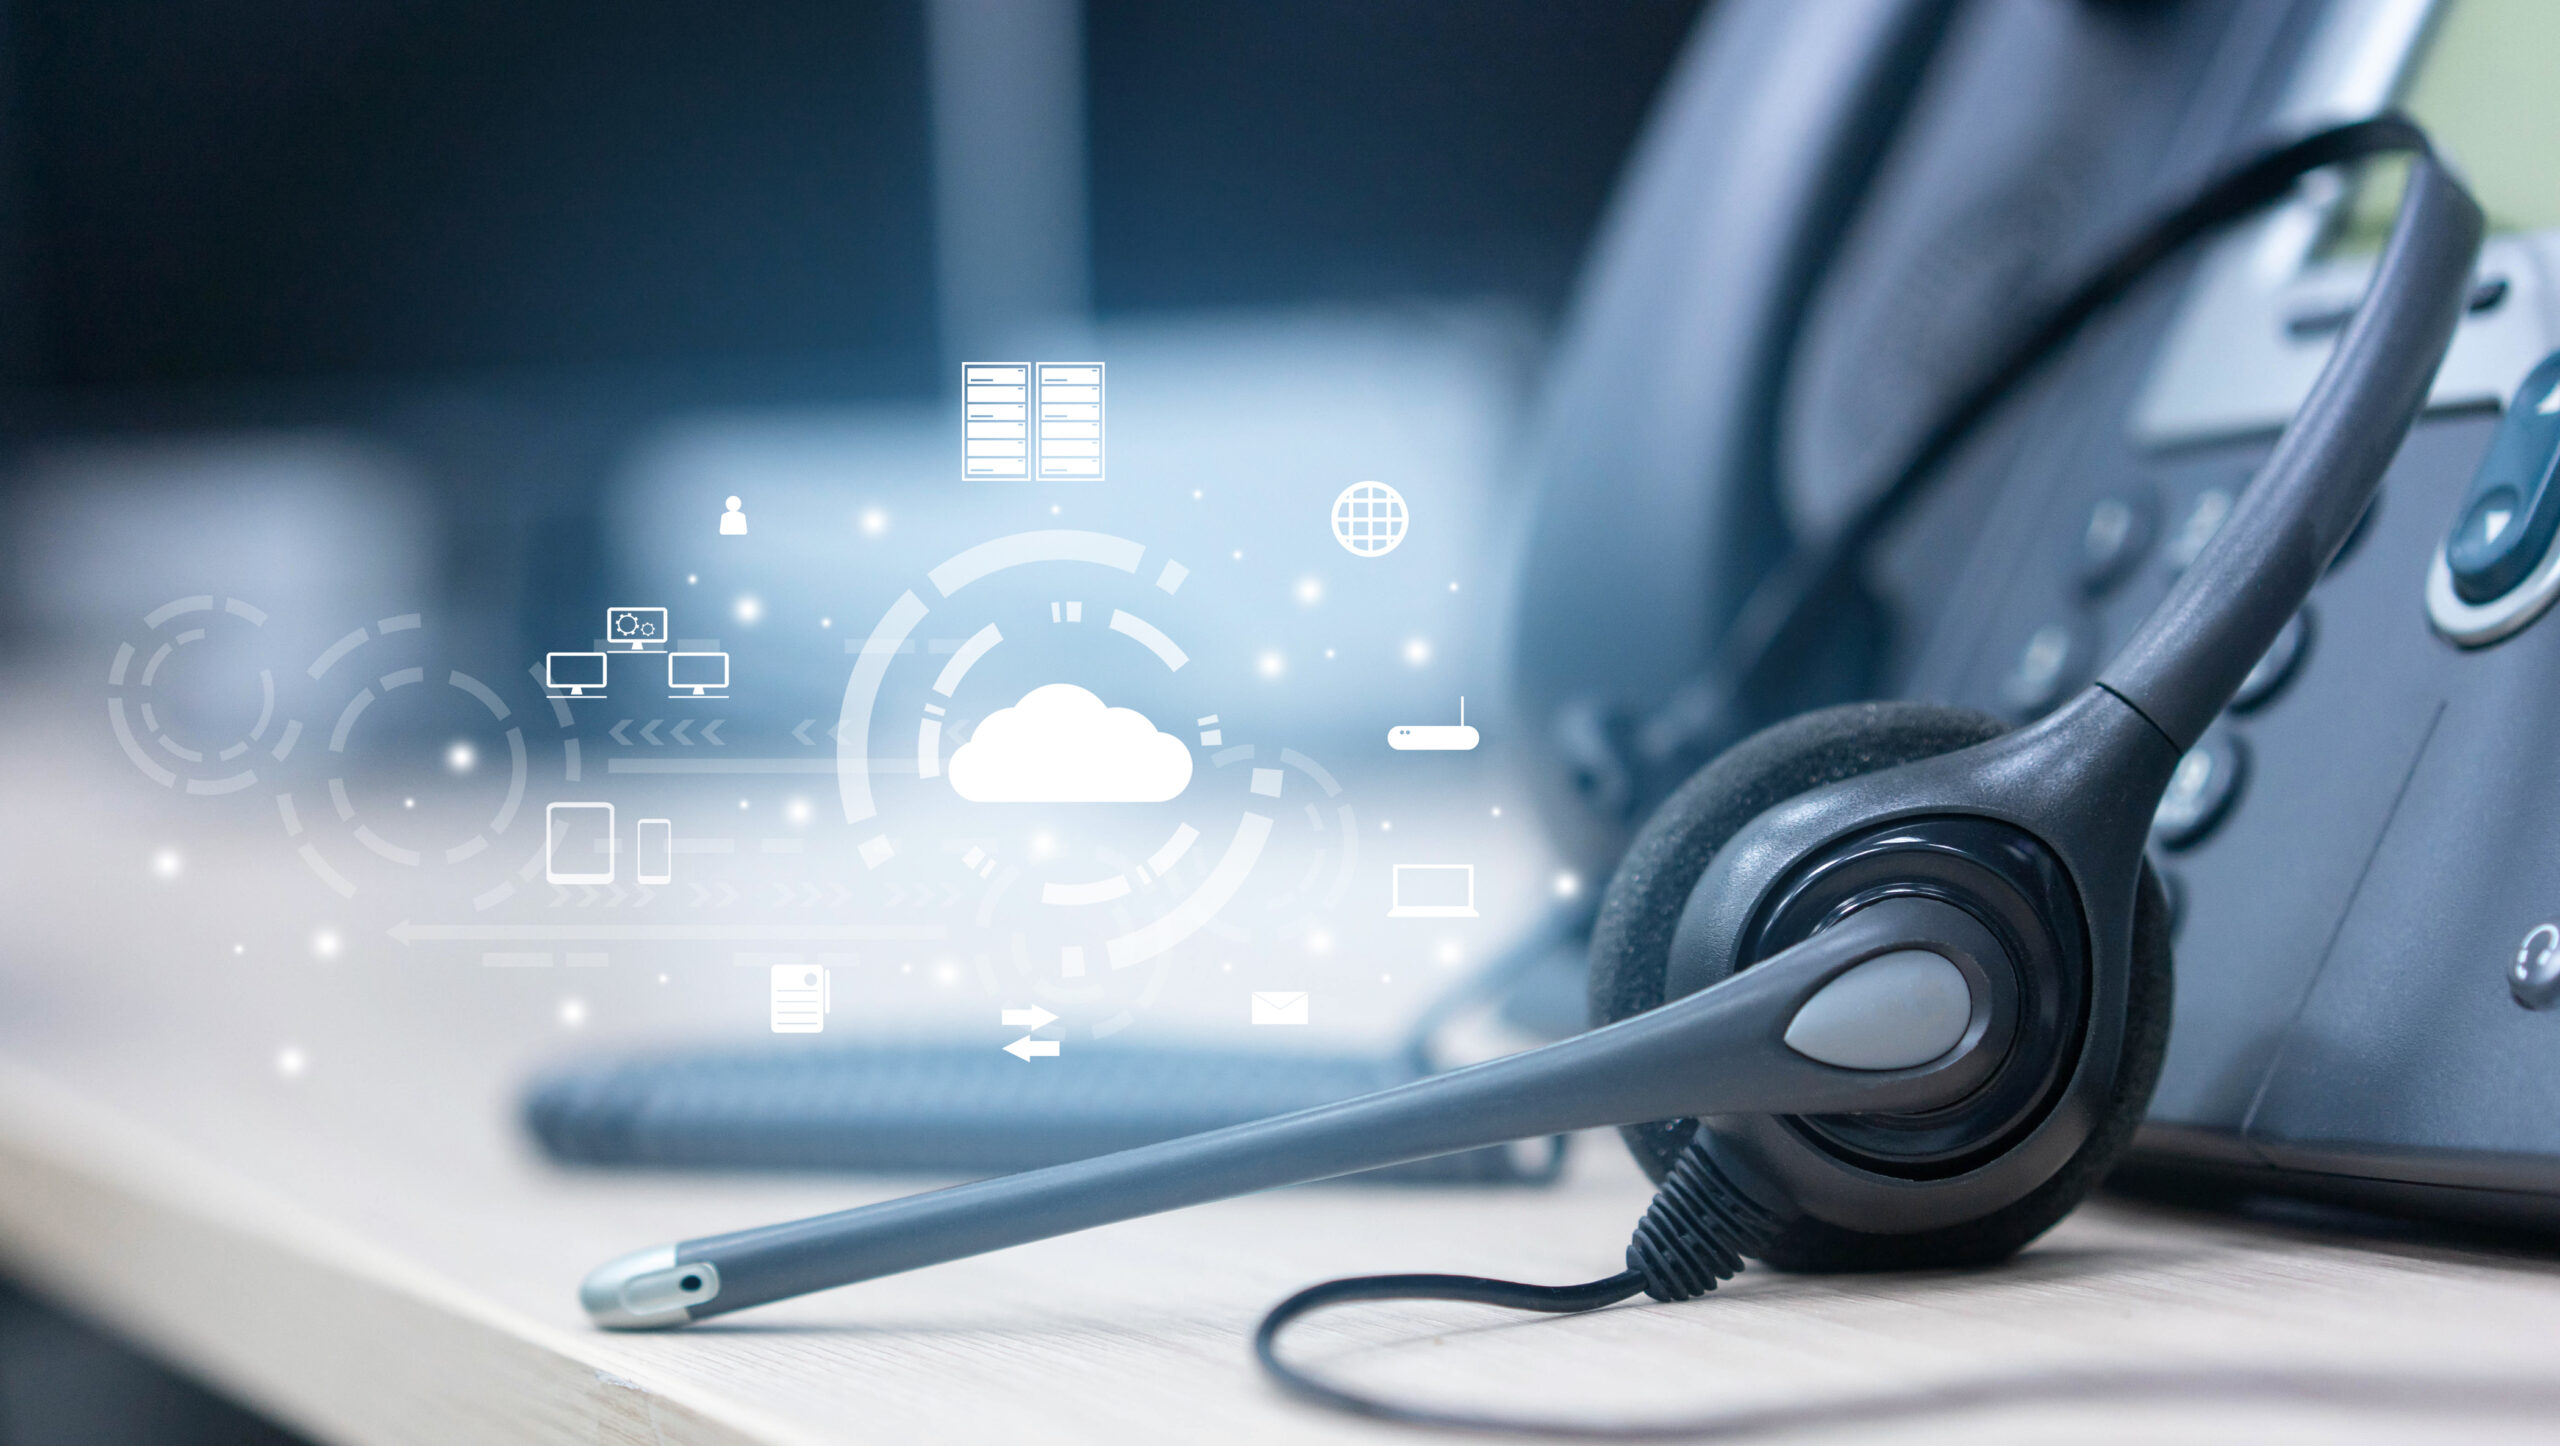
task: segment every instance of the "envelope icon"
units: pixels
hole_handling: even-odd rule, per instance
[[[1251,994],[1251,1024],[1256,1025],[1291,1025],[1304,1026],[1309,1023],[1309,994],[1303,991],[1271,992],[1258,991]]]

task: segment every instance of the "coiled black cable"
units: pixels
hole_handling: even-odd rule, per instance
[[[2396,112],[2323,129],[2248,155],[2145,223],[2075,286],[2047,306],[1930,427],[1899,471],[1850,520],[1819,543],[1792,553],[1754,589],[1725,635],[1705,681],[1717,697],[1682,708],[1705,727],[1730,715],[1730,705],[1771,661],[1795,652],[1819,601],[1852,576],[1871,543],[1937,480],[1943,466],[1991,413],[2088,322],[2193,241],[2284,196],[2302,176],[2330,166],[2387,154],[2433,152],[2417,123]],[[1569,1314],[1609,1306],[1641,1293],[1666,1302],[1697,1298],[1738,1272],[1785,1223],[1722,1175],[1694,1138],[1664,1180],[1627,1250],[1625,1272],[1579,1285],[1551,1287],[1464,1276],[1418,1274],[1352,1278],[1320,1284],[1292,1295],[1267,1313],[1254,1336],[1256,1359],[1278,1385],[1301,1399],[1374,1419],[1500,1434],[1648,1437],[1666,1434],[1657,1428],[1618,1430],[1454,1413],[1396,1404],[1321,1382],[1283,1361],[1276,1343],[1286,1325],[1318,1308],[1364,1300],[1454,1300]],[[1737,1435],[1738,1417],[1681,1426],[1669,1434]],[[1759,1412],[1763,1427],[1805,1423],[1800,1414]]]

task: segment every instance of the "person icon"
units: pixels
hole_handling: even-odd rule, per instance
[[[746,535],[748,531],[747,521],[743,514],[741,498],[733,495],[726,499],[726,509],[720,519],[719,530],[721,535]]]

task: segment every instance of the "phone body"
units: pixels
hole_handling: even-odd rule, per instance
[[[1874,550],[1816,650],[1729,719],[1699,719],[1687,684],[1787,541],[1837,527],[1900,460],[2021,311],[2210,165],[2314,124],[2406,104],[2466,163],[2493,216],[2470,313],[2377,503],[2189,773],[2198,795],[2154,828],[2154,860],[2174,896],[2178,994],[2168,1060],[2134,1159],[2153,1172],[2471,1218],[2560,1222],[2560,1016],[2508,985],[2541,929],[2560,928],[2560,854],[2543,843],[2560,808],[2560,610],[2485,645],[2462,642],[2431,619],[2427,582],[2509,397],[2560,340],[2560,223],[2521,161],[2560,145],[2560,103],[2497,79],[2499,56],[2534,52],[2538,7],[2364,0],[2136,7],[2033,3],[1824,7],[1821,18],[1740,0],[1709,15],[1615,201],[1550,375],[1531,452],[1542,465],[1521,574],[1513,726],[1541,743],[1542,817],[1586,872],[1604,873],[1653,802],[1711,755],[1681,752],[1682,730],[1718,745],[1806,707],[1864,697],[1922,697],[2028,722],[2090,680],[2225,517],[2336,341],[2373,259],[2358,229],[2392,198],[2372,185],[2308,186],[2107,313],[1980,431]],[[1726,140],[1762,133],[1790,136],[1756,176]],[[2489,97],[2487,130],[2430,97]]]

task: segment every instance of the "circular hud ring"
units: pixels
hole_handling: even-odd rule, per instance
[[[266,612],[240,599],[200,595],[172,600],[143,618],[152,635],[139,647],[131,641],[120,643],[109,673],[108,721],[123,752],[144,775],[160,785],[195,795],[225,795],[256,784],[261,757],[280,762],[291,752],[300,731],[298,722],[276,727],[276,686],[272,669],[257,667],[258,701],[253,722],[229,736],[212,739],[192,738],[181,715],[193,712],[169,697],[171,676],[188,661],[190,653],[210,649],[219,630],[264,628]]]

